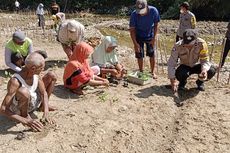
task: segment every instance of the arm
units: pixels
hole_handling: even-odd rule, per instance
[[[154,23],[153,31],[154,33],[154,38],[153,36],[152,43],[153,47],[154,47],[156,40],[156,38],[158,30],[158,23]]]
[[[136,31],[134,27],[131,27],[130,30],[130,35],[134,45],[134,48],[135,52],[139,52],[140,51],[140,47],[136,40]]]
[[[8,67],[17,72],[20,72],[21,70],[22,69],[11,62],[11,55],[12,51],[10,49],[6,48],[5,49],[5,63]]]
[[[92,79],[89,80],[88,84],[94,86],[101,86],[99,85],[108,86],[109,84],[109,83],[107,79],[104,79],[98,76],[94,76],[94,80]]]
[[[191,17],[191,21],[192,29],[195,29],[196,27],[196,19],[194,15]]]
[[[171,52],[171,55],[168,61],[168,77],[170,80],[171,85],[174,92],[178,89],[177,88],[176,85],[177,87],[175,73],[177,64],[178,56],[178,51],[177,53],[175,45]]]
[[[11,78],[8,83],[7,88],[7,93],[4,99],[0,108],[0,112],[3,116],[4,115],[9,118],[15,121],[17,121],[23,124],[27,124],[27,120],[26,118],[16,114],[12,112],[9,108],[12,103],[12,100],[20,86],[19,82],[15,78]]]
[[[203,41],[202,45],[203,47],[201,51],[200,52],[200,56],[199,54],[201,66],[201,72],[200,77],[202,77],[205,81],[207,78],[207,71],[210,69],[211,65],[209,61],[209,58],[208,47],[205,41],[204,43]]]
[[[43,108],[42,106],[43,110],[42,111],[44,112],[43,117],[44,118],[48,117],[49,110],[48,101],[48,95],[46,91],[45,86],[42,80],[39,78],[38,85],[38,86],[40,93],[41,97],[41,101]]]

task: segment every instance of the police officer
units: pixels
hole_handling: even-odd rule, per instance
[[[177,31],[176,42],[180,40],[181,39],[182,39],[184,31],[187,29],[195,29],[196,25],[196,20],[195,15],[191,12],[189,10],[189,3],[187,2],[183,2],[180,6],[180,12],[179,27]]]
[[[168,76],[171,82],[171,85],[174,92],[176,92],[178,88],[180,90],[185,90],[185,86],[187,82],[187,78],[191,75],[194,74],[198,74],[198,78],[196,82],[198,90],[203,91],[205,90],[204,85],[204,81],[211,79],[215,74],[216,72],[215,68],[209,63],[209,59],[208,48],[206,42],[202,39],[197,37],[197,33],[196,30],[192,29],[187,29],[183,34],[183,39],[177,42],[174,46],[172,50],[171,55],[168,62]],[[177,80],[179,81],[179,85],[177,87],[177,83],[176,79]],[[177,62],[179,57],[179,66],[177,67],[178,63]]]

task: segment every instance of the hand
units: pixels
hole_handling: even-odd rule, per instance
[[[154,47],[156,39],[154,38],[153,38],[150,43],[151,43],[153,47]]]
[[[106,79],[104,79],[102,85],[108,87],[109,85],[109,81]]]
[[[56,122],[46,114],[43,114],[43,116],[41,120],[41,123],[42,121],[43,125],[46,125],[46,123],[50,124],[54,124]]]
[[[207,71],[206,70],[202,70],[200,74],[198,76],[200,79],[205,80],[207,79]]]
[[[134,48],[135,52],[139,53],[140,51],[140,46],[137,42],[137,44],[134,44]]]
[[[28,126],[33,130],[37,132],[41,132],[43,128],[43,124],[40,122],[33,119],[27,119],[26,123],[24,124]]]

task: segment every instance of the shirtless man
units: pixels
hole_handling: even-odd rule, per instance
[[[49,111],[48,99],[52,92],[56,81],[56,76],[52,72],[48,72],[42,79],[39,75],[45,67],[45,61],[43,56],[38,52],[33,52],[27,56],[25,61],[25,65],[20,72],[15,74],[9,81],[7,87],[7,93],[4,99],[0,108],[0,114],[4,115],[8,117],[13,120],[20,122],[24,125],[28,126],[35,131],[42,131],[43,127],[42,123],[36,120],[31,118],[29,113],[30,113],[38,109],[42,110],[44,112],[43,119],[52,124],[54,122],[48,117]]]

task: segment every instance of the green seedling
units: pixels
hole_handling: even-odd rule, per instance
[[[100,93],[99,98],[101,102],[105,102],[108,98],[108,94],[104,92],[104,93],[101,94]]]

